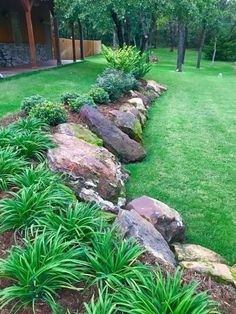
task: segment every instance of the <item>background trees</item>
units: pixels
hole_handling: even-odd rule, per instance
[[[142,52],[152,47],[170,46],[172,52],[176,47],[178,52],[176,70],[181,72],[184,64],[186,46],[198,49],[198,57],[196,61],[196,67],[200,69],[202,56],[205,50],[206,56],[211,59],[214,54],[216,59],[232,60],[236,58],[236,0],[181,0],[177,1],[173,0],[99,0],[55,0],[57,11],[60,18],[60,30],[61,36],[69,37],[74,31],[75,37],[82,38],[93,39],[101,39],[106,45],[123,47],[125,45],[136,45]]]

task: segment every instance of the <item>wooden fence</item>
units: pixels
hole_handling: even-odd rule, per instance
[[[72,40],[70,39],[60,38],[60,46],[61,56],[62,60],[73,60]],[[85,57],[90,56],[92,56],[100,53],[101,51],[101,41],[85,40],[84,41],[84,53]],[[80,40],[75,40],[76,54],[76,59],[80,59]]]

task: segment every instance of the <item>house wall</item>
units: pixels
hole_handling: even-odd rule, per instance
[[[6,67],[26,64],[30,63],[30,58],[28,37],[25,14],[20,0],[1,0],[0,3],[0,67]],[[37,56],[37,61],[44,61],[52,59],[51,28],[50,19],[50,15],[47,3],[39,1],[35,1],[36,5],[32,9],[32,19]]]

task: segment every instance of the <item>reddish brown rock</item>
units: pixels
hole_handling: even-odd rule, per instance
[[[126,134],[120,130],[117,126],[104,116],[104,115],[94,108],[90,106],[84,105],[80,111],[80,115],[83,120],[88,126],[98,137],[103,139],[104,145],[107,149],[118,157],[122,162],[126,163],[140,161],[145,158],[146,154],[143,148],[140,144],[133,140]]]
[[[134,210],[138,213],[144,218],[154,225],[155,228],[162,234],[166,241],[170,243],[175,242],[184,241],[184,235],[185,229],[183,221],[181,217],[177,211],[171,208],[165,204],[159,201],[149,197],[144,196],[131,201],[126,207],[127,210]]]
[[[58,146],[56,148],[48,150],[48,155],[49,165],[52,170],[68,176],[70,184],[76,193],[78,197],[84,200],[94,201],[101,204],[104,207],[122,205],[125,201],[125,191],[124,182],[128,177],[127,173],[124,170],[113,154],[112,154],[106,149],[86,142],[75,137],[57,133],[53,135],[54,141]]]

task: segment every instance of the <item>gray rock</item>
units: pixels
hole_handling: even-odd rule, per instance
[[[137,91],[135,91],[131,90],[130,93],[131,96],[135,98],[141,98],[145,107],[145,108],[149,108],[151,105],[151,100],[145,95]]]
[[[142,127],[139,119],[133,114],[129,112],[124,112],[117,110],[113,110],[109,112],[109,117],[112,122],[132,139],[141,143],[142,143],[143,139],[142,138]]]
[[[137,117],[135,118],[138,118],[139,119],[142,126],[143,128],[147,120],[147,118],[146,114],[143,113],[136,108],[133,104],[129,103],[125,103],[120,106],[119,111],[124,112],[131,113]]]
[[[144,218],[154,225],[154,226],[162,235],[168,243],[175,242],[183,241],[184,239],[185,227],[182,218],[176,210],[171,208],[165,204],[155,199],[151,198],[147,196],[143,196],[130,202],[126,207],[127,210],[134,210]]]
[[[171,264],[173,266],[177,264],[175,260],[174,255],[171,251],[167,243],[161,234],[155,229],[153,225],[143,218],[134,210],[129,211],[125,210],[121,210],[115,222],[116,225],[118,225],[121,232],[124,232],[126,237],[134,239],[151,254],[167,263]]]
[[[53,135],[54,142],[57,144],[57,147],[48,151],[49,167],[54,171],[67,175],[69,180],[70,185],[80,199],[87,201],[93,201],[97,203],[107,210],[113,209],[120,204],[121,199],[125,200],[125,182],[128,178],[128,174],[122,167],[114,155],[110,153],[107,149],[88,143],[75,137],[57,133]],[[114,207],[110,204],[114,204]]]
[[[98,137],[103,139],[104,145],[107,149],[118,157],[122,162],[126,163],[140,161],[145,158],[146,154],[143,148],[140,144],[133,140],[126,134],[123,132],[101,113],[96,109],[86,105],[81,108],[80,113],[81,117],[88,126]]]

